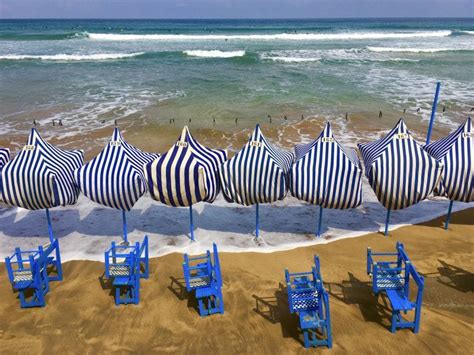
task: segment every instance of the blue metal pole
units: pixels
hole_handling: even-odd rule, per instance
[[[319,217],[317,232],[317,234],[316,234],[318,238],[320,237],[321,233],[322,218],[323,210],[322,206],[320,206]]]
[[[194,229],[193,216],[192,203],[189,207],[190,217],[190,236],[192,241],[194,241]]]
[[[440,82],[437,82],[436,90],[432,108],[432,111],[429,125],[427,134],[426,143],[428,145],[431,139],[432,130],[435,118],[438,100],[440,89]]]
[[[445,230],[447,230],[449,225],[452,209],[454,201],[452,200],[451,200],[449,205],[448,212],[445,223]]]
[[[128,236],[127,227],[126,214],[125,210],[122,210],[123,228],[123,238],[125,243],[128,243]]]
[[[384,235],[387,236],[388,234],[388,230],[390,215],[391,210],[389,208],[387,211],[386,219],[385,230]]]
[[[258,239],[259,235],[259,205],[257,202],[256,207],[256,236]]]
[[[51,219],[49,211],[49,209],[46,209],[46,213],[48,226],[49,237],[51,242],[55,241],[54,240],[54,235],[52,227]]]

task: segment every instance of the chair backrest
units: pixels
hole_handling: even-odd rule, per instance
[[[213,244],[213,255],[214,261],[213,265],[215,281],[217,282],[219,286],[222,286],[222,278],[220,266],[220,262],[218,253],[217,246],[214,242]]]

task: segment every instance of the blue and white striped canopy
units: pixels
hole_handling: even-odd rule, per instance
[[[10,157],[10,153],[8,149],[4,148],[0,148],[0,171],[5,164],[9,161]]]
[[[220,190],[220,186],[217,173],[218,168],[227,158],[227,152],[223,150],[211,149],[203,146],[196,141],[189,132],[188,127],[184,126],[183,130],[180,138],[168,152],[145,166],[145,175],[152,198],[168,205],[175,206],[189,206],[198,202],[213,202],[217,196]]]
[[[147,186],[143,171],[143,166],[160,156],[157,154],[152,154],[144,152],[127,143],[123,138],[118,128],[115,128],[111,139],[99,155],[79,169],[74,172],[74,178],[77,185],[84,194],[86,196],[93,201],[102,205],[121,210],[129,211],[140,197],[147,191]]]
[[[72,151],[61,150],[43,140],[34,127],[29,136],[27,144],[18,155],[4,166],[0,173],[0,199],[6,204],[33,210],[50,208],[75,204],[80,190],[75,186],[73,179],[73,172],[83,164],[83,152],[78,150]]]
[[[458,129],[439,141],[434,142],[425,146],[425,150],[438,161],[444,165],[444,168],[440,184],[436,192],[440,195],[446,196],[453,201],[469,202],[474,201],[474,133],[472,119],[469,117]]]
[[[362,169],[358,156],[354,150],[347,150],[342,147],[335,138],[331,129],[330,123],[327,123],[323,131],[315,141],[295,147],[296,161],[291,170],[290,179],[290,191],[294,197],[325,208],[347,209],[358,207],[362,202]]]
[[[268,142],[262,133],[259,125],[257,125],[248,142],[235,156],[223,164],[220,168],[220,178],[225,199],[230,202],[235,202],[244,205],[250,205],[258,203],[269,203],[283,199],[286,195],[288,188],[288,174],[294,159],[294,154],[277,148]]]
[[[438,162],[425,151],[422,146],[417,143],[410,133],[402,119],[400,119],[396,126],[383,138],[373,142],[358,145],[364,161],[366,175],[379,201],[388,209],[396,210],[406,208],[423,200],[434,190],[440,178],[442,170],[442,164]]]

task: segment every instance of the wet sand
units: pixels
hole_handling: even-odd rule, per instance
[[[268,254],[248,253],[221,253],[225,314],[200,319],[195,301],[184,292],[181,267],[182,255],[176,253],[151,260],[151,277],[141,283],[141,303],[137,305],[115,307],[111,291],[101,280],[104,265],[99,262],[75,261],[64,263],[64,282],[53,283],[45,308],[22,309],[8,282],[4,264],[0,264],[0,352],[10,353],[28,351],[38,353],[52,352],[89,353],[133,352],[202,353],[306,353],[296,329],[297,318],[289,314],[283,287],[285,267],[295,272],[310,270],[314,253],[320,256],[324,281],[329,292],[334,344],[331,353],[442,353],[463,354],[472,353],[474,324],[474,208],[454,214],[448,232],[441,228],[443,218],[413,226],[404,227],[391,232],[389,238],[375,233],[362,237],[336,241],[332,243]],[[425,286],[420,333],[416,335],[409,330],[402,330],[393,335],[389,331],[390,311],[383,296],[378,300],[371,294],[370,279],[365,273],[366,247],[382,251],[392,251],[397,240],[404,243],[407,251],[418,271],[425,276]],[[328,352],[324,347],[317,351]]]

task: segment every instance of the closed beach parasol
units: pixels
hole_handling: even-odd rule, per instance
[[[50,241],[54,240],[49,212],[49,208],[76,204],[79,192],[73,181],[73,171],[81,166],[83,162],[83,152],[78,150],[72,151],[61,150],[43,140],[34,127],[30,133],[27,143],[15,158],[6,163],[0,173],[0,200],[7,204],[31,210],[46,209]]]
[[[432,193],[438,182],[442,171],[442,164],[438,162],[425,151],[421,145],[417,143],[410,133],[402,119],[400,119],[396,126],[383,138],[373,142],[358,145],[364,161],[366,176],[378,199],[387,210],[387,217],[385,229],[385,236],[388,232],[388,224],[391,210],[404,209],[425,199]]]
[[[2,169],[6,164],[9,160],[10,158],[10,154],[9,150],[5,148],[1,148],[0,151],[0,169]]]
[[[145,166],[145,174],[152,198],[165,204],[176,207],[190,207],[190,238],[194,241],[194,233],[192,209],[192,205],[199,202],[207,202],[212,203],[216,198],[220,190],[217,168],[227,159],[227,152],[223,150],[211,149],[203,146],[192,137],[187,126],[185,126],[179,139],[169,151]]]
[[[362,204],[362,168],[358,157],[355,151],[346,149],[334,138],[330,123],[327,123],[324,129],[316,140],[307,144],[295,146],[296,161],[291,170],[290,179],[290,190],[293,196],[301,200],[320,206],[320,213],[318,227],[316,235],[320,236],[322,214],[323,208],[342,209],[354,208]]]
[[[122,211],[123,223],[123,241],[128,244],[126,217],[126,211],[130,211],[136,202],[147,190],[146,182],[144,177],[143,166],[147,163],[157,158],[159,154],[152,154],[144,152],[127,143],[123,138],[118,128],[116,127],[109,142],[99,155],[79,169],[75,171],[74,177],[77,185],[84,194],[86,196],[93,201],[102,205],[117,209]]]
[[[259,237],[259,203],[270,203],[282,199],[286,196],[288,188],[288,173],[294,160],[294,154],[277,148],[268,142],[261,131],[260,126],[257,125],[248,142],[235,156],[223,164],[220,169],[220,178],[225,199],[229,202],[233,202],[244,205],[251,205],[256,204],[256,236]]]
[[[439,195],[448,197],[450,202],[447,219],[444,228],[448,228],[451,211],[454,201],[465,202],[470,202],[474,201],[474,133],[472,120],[469,116],[468,119],[457,129],[446,137],[425,146],[426,151],[439,162],[443,164],[444,168],[440,183],[436,192]]]

